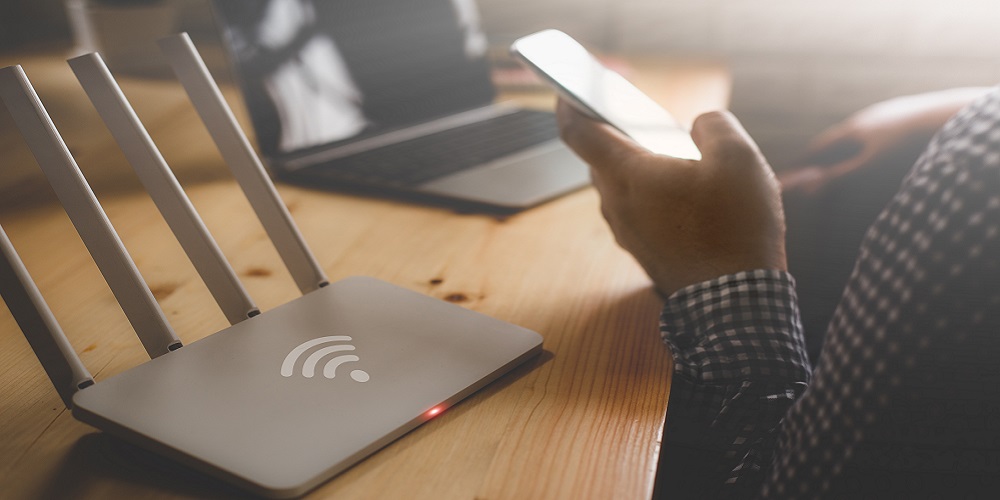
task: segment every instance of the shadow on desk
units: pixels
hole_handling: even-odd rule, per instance
[[[120,497],[133,488],[137,493],[151,489],[173,496],[204,497],[231,499],[245,498],[246,494],[212,477],[198,473],[177,463],[102,432],[84,435],[74,444],[44,489],[38,492],[37,498],[72,498],[80,496],[82,492],[91,492],[104,497]],[[98,493],[103,488],[109,489],[104,493]]]

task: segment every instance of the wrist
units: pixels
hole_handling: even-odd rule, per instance
[[[785,251],[783,245],[779,249],[775,249],[764,256],[731,256],[727,258],[716,258],[694,261],[684,264],[667,268],[653,269],[646,267],[648,273],[659,293],[665,296],[670,296],[679,290],[698,284],[728,276],[751,272],[780,273],[788,273]]]

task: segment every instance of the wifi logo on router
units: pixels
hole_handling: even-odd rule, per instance
[[[307,378],[314,378],[317,366],[325,358],[336,353],[355,350],[355,346],[341,342],[349,342],[353,339],[348,336],[326,336],[304,342],[293,349],[285,358],[281,367],[281,375],[285,377],[293,377],[295,365],[299,358],[312,348],[326,344],[331,344],[316,350],[306,357],[301,369],[301,374]],[[342,354],[329,359],[322,368],[323,374],[326,378],[331,379],[335,378],[338,367],[349,362],[356,362],[360,360],[358,356],[351,354]],[[350,372],[351,378],[358,382],[367,382],[370,378],[369,374],[362,370],[356,369]]]

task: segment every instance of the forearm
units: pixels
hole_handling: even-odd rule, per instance
[[[949,118],[976,99],[993,90],[995,87],[962,87],[936,92],[934,94],[939,101],[942,113]]]
[[[910,124],[911,129],[914,133],[926,137],[928,141],[931,136],[942,127],[945,122],[970,103],[990,91],[993,87],[963,87],[900,97],[882,103],[887,106],[899,106],[903,108],[918,109],[922,112],[915,113]]]

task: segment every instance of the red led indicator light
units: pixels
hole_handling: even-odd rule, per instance
[[[427,415],[431,417],[435,416],[439,414],[443,411],[442,407],[438,406],[431,409],[427,412]]]

